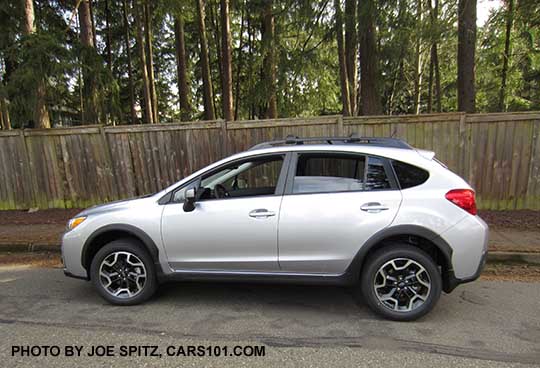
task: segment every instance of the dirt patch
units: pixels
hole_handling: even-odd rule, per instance
[[[12,265],[26,265],[34,267],[61,268],[63,267],[60,255],[51,253],[0,253],[0,266]]]
[[[490,263],[488,263],[481,274],[481,280],[502,281],[509,281],[532,282],[540,282],[540,265],[522,264],[491,263]]]
[[[26,243],[35,243],[56,244],[60,244],[61,236],[66,227],[65,223],[63,224],[44,224],[22,225],[8,225],[0,224],[0,242],[17,244]]]
[[[485,220],[491,228],[507,228],[531,231],[540,231],[540,211],[528,210],[497,211],[496,211],[488,210],[479,210],[479,216]]]
[[[82,211],[82,209],[49,209],[45,210],[41,210],[31,213],[27,211],[19,210],[0,211],[0,224],[5,225],[23,225],[46,224],[60,224],[65,225],[67,221],[78,213]]]

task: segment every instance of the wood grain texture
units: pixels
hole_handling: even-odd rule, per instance
[[[397,116],[362,116],[356,117],[328,116],[309,118],[281,119],[226,122],[222,120],[166,124],[106,127],[102,126],[89,126],[68,128],[0,131],[0,209],[50,208],[54,207],[67,208],[86,207],[94,204],[152,193],[171,185],[198,169],[227,156],[247,149],[260,142],[281,139],[289,135],[305,137],[328,136],[347,136],[353,133],[368,137],[372,136],[393,137],[404,139],[416,147],[435,151],[437,158],[447,164],[449,168],[465,178],[477,191],[479,208],[488,209],[540,209],[540,111],[514,113],[476,114],[452,113]]]

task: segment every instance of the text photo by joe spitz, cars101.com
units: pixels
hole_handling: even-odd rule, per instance
[[[104,0],[54,1],[20,0],[0,5],[0,239],[0,367],[184,367],[302,367],[523,367],[540,365],[540,104],[539,75],[540,3],[533,0],[429,0],[384,2],[371,0],[302,1]]]

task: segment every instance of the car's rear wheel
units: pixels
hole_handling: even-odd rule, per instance
[[[93,259],[91,265],[91,279],[98,292],[104,299],[113,304],[122,305],[131,305],[138,304],[145,301],[153,295],[157,287],[157,283],[154,265],[150,256],[141,244],[133,239],[120,239],[109,243],[99,250]]]
[[[369,307],[378,314],[388,319],[404,321],[414,320],[426,314],[434,307],[440,296],[442,287],[441,276],[437,265],[429,255],[420,249],[406,244],[391,244],[383,248],[368,259],[364,267],[360,281],[362,294]]]

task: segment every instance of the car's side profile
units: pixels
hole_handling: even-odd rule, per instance
[[[474,192],[466,182],[434,158],[433,152],[417,150],[400,140],[388,138],[318,138],[302,139],[295,137],[282,141],[269,142],[214,163],[156,194],[132,200],[116,202],[87,209],[71,220],[63,237],[62,252],[66,275],[92,281],[101,295],[111,303],[126,305],[139,303],[149,298],[162,280],[229,280],[326,283],[350,285],[358,289],[366,302],[373,310],[387,318],[398,320],[410,320],[420,317],[433,308],[442,291],[450,292],[460,283],[471,281],[479,277],[487,252],[488,227],[476,214]]]

